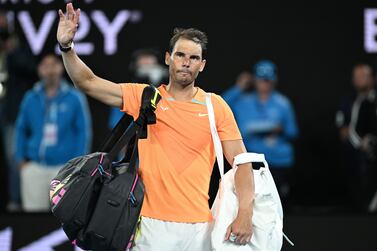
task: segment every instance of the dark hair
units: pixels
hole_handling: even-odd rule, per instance
[[[38,64],[41,64],[45,59],[46,58],[50,57],[54,59],[57,62],[62,63],[62,62],[59,56],[54,53],[50,52],[47,53],[43,54],[42,54],[38,56],[38,61],[37,59]]]
[[[172,52],[177,41],[181,38],[187,39],[201,45],[202,51],[202,58],[204,58],[206,54],[207,50],[207,46],[208,40],[207,35],[203,32],[197,29],[193,28],[186,28],[188,29],[182,28],[175,28],[173,34],[172,38],[170,39],[169,48],[169,53],[173,53]]]

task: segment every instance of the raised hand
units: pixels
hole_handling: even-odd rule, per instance
[[[60,44],[64,47],[66,47],[72,42],[77,30],[79,22],[80,14],[80,9],[74,10],[72,3],[68,3],[66,6],[66,16],[59,8],[59,22],[57,32],[57,39]]]

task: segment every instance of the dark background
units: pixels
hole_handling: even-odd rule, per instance
[[[282,249],[284,251],[373,251],[377,250],[377,243],[375,239],[375,227],[377,223],[377,219],[363,216],[325,216],[321,217],[317,216],[287,216],[285,219],[284,231],[296,245],[292,248],[285,240]],[[0,242],[0,250],[7,251],[6,246],[11,244],[11,250],[19,250],[21,249],[31,251],[53,250],[60,251],[73,251],[74,249],[70,243],[59,238],[56,233],[60,229],[57,221],[53,216],[45,214],[13,214],[6,217],[0,215],[0,239],[4,242]],[[8,231],[12,233],[11,243],[5,240],[4,236],[1,235]],[[60,236],[65,235],[62,230]]]
[[[312,212],[338,212],[347,205],[347,195],[345,191],[337,131],[335,127],[335,112],[342,96],[351,92],[350,75],[352,67],[356,62],[366,61],[377,67],[376,54],[367,54],[363,47],[363,30],[364,8],[376,6],[377,4],[358,1],[341,2],[341,4],[313,4],[305,2],[298,5],[267,2],[248,2],[250,6],[240,5],[235,2],[224,5],[218,4],[206,7],[195,2],[178,2],[173,5],[150,3],[146,1],[107,1],[82,2],[74,1],[75,6],[89,13],[95,9],[105,10],[110,21],[120,9],[140,10],[143,16],[140,23],[128,23],[118,35],[118,50],[115,55],[107,56],[103,54],[103,37],[92,21],[92,30],[84,40],[94,42],[96,49],[93,55],[81,57],[98,76],[117,82],[128,82],[127,69],[130,55],[134,50],[144,47],[153,47],[164,53],[174,27],[196,27],[206,32],[209,37],[207,64],[205,71],[199,76],[198,85],[205,90],[220,93],[233,85],[237,75],[243,70],[249,70],[258,59],[271,59],[277,64],[279,77],[277,88],[291,99],[296,113],[301,136],[295,144],[297,161],[294,171],[293,195],[297,206]],[[93,151],[97,149],[108,133],[107,124],[109,108],[89,97],[93,123]],[[28,10],[38,26],[46,10],[56,10],[65,6],[64,1],[54,1],[50,4],[43,4],[32,0],[30,4],[14,4],[6,3],[0,8],[17,12],[23,10]],[[50,33],[43,53],[53,52],[56,42],[56,23]],[[23,34],[16,20],[15,27],[22,39]],[[215,190],[211,189],[212,197]]]
[[[316,1],[300,1],[300,3],[263,1],[246,1],[242,5],[234,1],[228,1],[222,4],[217,1],[177,1],[170,3],[163,1],[132,1],[98,0],[90,3],[83,1],[74,1],[75,6],[90,14],[91,10],[104,10],[110,21],[120,9],[138,10],[144,15],[140,23],[127,23],[118,35],[118,52],[110,56],[103,53],[103,37],[94,23],[89,34],[82,42],[93,42],[96,49],[92,56],[80,56],[97,75],[116,82],[128,82],[127,69],[132,51],[145,47],[153,47],[164,53],[174,27],[196,27],[206,32],[209,37],[207,64],[205,71],[199,76],[198,85],[205,90],[220,94],[233,85],[238,74],[243,70],[249,70],[258,59],[270,59],[277,64],[279,77],[277,89],[290,98],[294,106],[301,135],[295,144],[297,162],[294,169],[293,195],[295,210],[289,211],[285,221],[284,230],[297,246],[291,249],[284,241],[284,250],[353,250],[368,251],[377,250],[375,235],[376,217],[347,214],[348,202],[337,131],[335,127],[335,113],[341,98],[352,91],[350,80],[352,66],[357,62],[366,61],[377,67],[376,54],[367,54],[363,48],[364,30],[364,8],[377,6],[377,1],[327,1],[323,4]],[[7,226],[13,230],[12,251],[25,246],[58,229],[58,222],[49,214],[0,214],[0,236]],[[109,132],[106,125],[110,108],[88,97],[93,123],[93,152],[99,147]],[[0,9],[16,12],[28,10],[37,28],[46,11],[65,7],[64,1],[54,1],[47,5],[35,0],[29,4],[1,2]],[[56,44],[56,22],[49,34],[48,40],[40,56],[53,51]],[[0,156],[0,198],[6,198],[6,179],[4,175],[4,156]],[[215,171],[210,192],[212,199],[215,194],[218,175]],[[14,27],[21,39],[26,40],[17,20]],[[67,242],[59,246],[54,250],[72,250],[71,245]]]

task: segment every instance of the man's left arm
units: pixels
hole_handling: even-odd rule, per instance
[[[225,240],[229,240],[231,233],[237,236],[236,243],[240,244],[244,244],[248,243],[251,239],[252,233],[252,217],[253,213],[254,191],[254,178],[252,172],[252,166],[250,162],[245,164],[239,165],[235,174],[235,188],[239,203],[239,207],[237,217],[233,222],[228,228],[226,233]],[[239,154],[247,152],[242,140],[226,140],[222,142],[223,151],[226,158],[230,165],[233,165],[233,161],[235,156]]]

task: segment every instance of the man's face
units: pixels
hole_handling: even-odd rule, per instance
[[[38,67],[38,70],[39,76],[43,81],[46,85],[57,84],[63,73],[63,67],[61,62],[55,57],[51,55],[48,55],[42,60]]]
[[[270,80],[260,79],[256,79],[256,88],[259,93],[269,93],[273,90],[274,86],[274,82]]]
[[[167,52],[165,58],[165,62],[169,67],[169,74],[172,81],[181,85],[185,86],[189,85],[194,82],[200,72],[204,69],[206,61],[202,59],[202,50],[201,45],[190,40],[180,38],[176,43],[171,54]]]
[[[372,71],[370,67],[366,65],[361,65],[363,66],[357,66],[353,71],[353,84],[355,88],[359,91],[362,91],[370,88],[373,84],[373,80]]]

